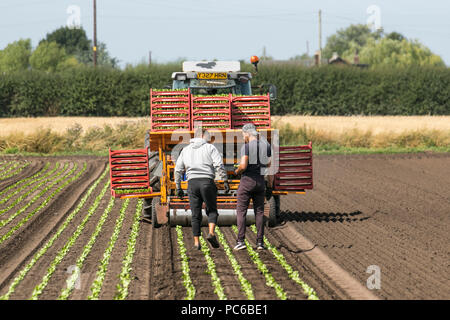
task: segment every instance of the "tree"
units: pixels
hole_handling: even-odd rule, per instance
[[[101,42],[99,42],[97,46],[97,65],[100,66],[116,68],[118,66],[119,60],[116,58],[110,56],[108,52],[105,44]],[[93,65],[93,54],[92,49],[88,51],[83,53],[77,56],[77,59],[81,62],[88,65]]]
[[[84,29],[78,28],[73,29],[68,27],[62,27],[46,35],[46,38],[40,42],[56,42],[60,47],[64,48],[68,55],[72,55],[81,63],[88,65],[93,65],[93,53],[92,49],[93,45],[92,41],[88,38]],[[118,65],[118,59],[110,56],[108,52],[105,44],[100,42],[97,46],[97,64],[100,66],[106,66],[116,68]]]
[[[382,35],[382,31],[372,32],[370,28],[366,25],[358,24],[360,25],[351,25],[345,29],[338,30],[336,34],[334,34],[327,38],[327,42],[322,54],[323,57],[329,59],[330,59],[335,51],[341,56],[352,47],[362,47],[366,44],[369,39],[380,39]]]
[[[387,35],[386,34],[386,38],[393,40],[400,41],[404,40],[405,39],[406,39],[403,35],[397,32],[392,32]]]
[[[41,40],[41,42],[56,42],[60,47],[64,48],[67,54],[72,55],[76,55],[82,52],[88,52],[90,49],[90,41],[87,36],[85,30],[82,28],[77,28],[61,27],[46,35],[45,39]]]
[[[360,62],[368,64],[371,66],[410,66],[414,65],[421,66],[446,66],[440,56],[433,54],[431,50],[416,40],[411,41],[404,39],[400,41],[391,39],[386,37],[378,40],[370,39],[366,45],[360,48],[359,52]],[[345,58],[352,57],[354,53],[353,48],[351,48],[343,54]]]
[[[39,45],[32,54],[30,58],[30,64],[33,69],[45,71],[50,72],[58,71],[72,66],[75,66],[79,63],[71,56],[67,55],[65,49],[60,47],[56,42],[49,42],[43,41]]]
[[[0,71],[5,72],[12,72],[16,71],[25,70],[29,67],[29,62],[31,54],[31,39],[22,39],[9,44],[8,44],[4,50],[0,51]]]

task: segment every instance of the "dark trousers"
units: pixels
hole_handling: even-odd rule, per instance
[[[263,242],[264,232],[264,205],[265,189],[264,176],[258,176],[252,177],[246,176],[242,176],[237,193],[237,215],[238,237],[238,241],[244,241],[246,228],[246,216],[250,201],[252,199],[254,208],[256,228],[257,228],[257,242]]]
[[[201,234],[200,230],[202,219],[202,206],[204,202],[206,209],[206,214],[208,217],[208,223],[212,223],[217,224],[218,215],[217,206],[217,188],[215,184],[213,179],[205,178],[199,178],[195,179],[190,179],[188,182],[188,192],[190,205],[192,216],[191,221],[193,233],[194,236],[200,236]]]

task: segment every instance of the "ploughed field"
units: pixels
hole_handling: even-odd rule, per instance
[[[236,230],[232,227],[220,227],[217,232],[221,247],[213,250],[205,241],[201,251],[193,250],[191,228],[161,226],[158,230],[141,220],[142,200],[115,200],[110,196],[107,160],[103,157],[0,157],[0,298],[5,299],[314,299],[346,299],[369,298],[394,299],[450,299],[450,284],[448,279],[450,238],[450,154],[412,154],[397,155],[316,156],[314,160],[315,189],[305,195],[281,197],[281,218],[276,228],[266,228],[266,251],[256,251],[254,228],[247,228],[247,249],[236,252],[232,250],[236,239]],[[367,279],[374,274],[366,272],[370,265],[379,269],[379,289],[366,289]]]

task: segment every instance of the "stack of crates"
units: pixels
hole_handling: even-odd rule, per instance
[[[111,195],[114,197],[119,197],[132,194],[137,195],[144,195],[152,192],[149,182],[148,155],[148,149],[130,150],[110,150],[109,151],[110,174],[111,186]]]
[[[231,128],[231,116],[230,112],[231,108],[231,94],[227,94],[225,95],[203,96],[191,96],[191,105],[192,109],[191,114],[191,128],[193,128],[201,123],[201,126],[208,129],[227,129]]]
[[[239,129],[247,123],[252,123],[258,128],[262,129],[266,129],[270,128],[270,98],[268,93],[267,95],[257,96],[233,96],[231,105],[232,115],[232,128]]]
[[[190,112],[190,91],[189,90],[172,90],[168,91],[158,90],[151,90],[150,93],[151,117],[151,131],[162,131],[189,130],[191,129]]]

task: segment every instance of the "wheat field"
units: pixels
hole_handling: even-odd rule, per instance
[[[426,150],[434,148],[450,151],[450,116],[352,116],[348,117],[332,116],[272,116],[272,127],[279,129],[280,145],[292,145],[307,144],[310,140],[318,151],[325,151],[354,148],[362,148],[371,150],[392,149],[419,149]],[[124,149],[140,148],[143,144],[145,133],[149,128],[150,117],[129,118],[123,117],[42,117],[40,118],[0,118],[0,152],[12,153],[23,152],[53,153],[58,152],[103,152],[109,148]]]
[[[301,116],[293,115],[291,116],[272,116],[272,126],[275,128],[281,128],[288,124],[292,129],[305,128],[323,132],[341,134],[345,132],[356,130],[362,132],[370,132],[375,135],[386,133],[403,133],[409,131],[419,131],[434,130],[450,132],[450,116]],[[31,134],[40,129],[45,129],[49,128],[56,133],[63,133],[69,128],[78,123],[85,131],[91,128],[107,125],[114,126],[124,123],[132,124],[147,121],[150,123],[150,117],[135,117],[131,118],[123,117],[40,117],[36,118],[0,118],[0,135],[5,136],[12,134]]]

